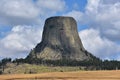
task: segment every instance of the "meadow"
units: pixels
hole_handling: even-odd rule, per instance
[[[110,70],[112,71],[107,70],[105,71],[81,71],[67,72],[50,72],[35,74],[14,74],[0,75],[0,80],[120,80],[120,71],[118,70]]]
[[[31,74],[29,73],[34,74],[32,73],[36,74],[40,73],[53,72],[67,72],[70,71],[68,72],[74,71],[78,71],[83,70],[78,66],[72,66],[74,67],[70,66],[48,66],[42,65],[28,64],[24,63],[26,64],[21,64],[17,65],[12,63],[8,64],[7,64],[5,69],[4,70],[3,74]]]

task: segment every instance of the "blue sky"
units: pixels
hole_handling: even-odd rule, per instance
[[[52,16],[70,16],[75,18],[77,22],[79,35],[85,48],[86,49],[94,55],[102,59],[120,60],[120,35],[119,37],[120,31],[120,15],[119,17],[120,9],[120,0],[1,0],[0,3],[0,57],[3,58],[7,57],[16,58],[26,57],[29,53],[31,49],[35,47],[35,45],[41,41],[42,33],[45,19]]]

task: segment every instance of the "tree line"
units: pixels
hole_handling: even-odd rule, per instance
[[[120,61],[114,60],[105,60],[103,61],[98,58],[95,58],[87,61],[86,59],[86,61],[82,61],[70,60],[66,59],[56,60],[46,60],[34,58],[30,59],[32,58],[25,59],[21,58],[12,60],[11,58],[5,58],[1,60],[0,63],[0,68],[3,72],[4,70],[4,69],[7,63],[16,63],[17,65],[25,63],[34,64],[39,65],[43,64],[41,65],[52,66],[78,66],[91,67],[92,66],[98,70],[111,70],[120,69]]]

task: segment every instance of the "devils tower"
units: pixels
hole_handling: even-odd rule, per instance
[[[91,54],[85,50],[85,49],[82,44],[81,39],[79,37],[77,29],[77,24],[74,18],[70,17],[58,16],[54,17],[52,17],[48,18],[45,22],[42,38],[42,41],[38,44],[37,45],[30,53],[27,57],[28,58],[41,58],[45,60],[54,60],[67,59],[80,61],[87,60],[91,59]]]

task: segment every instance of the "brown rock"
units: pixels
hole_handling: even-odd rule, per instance
[[[87,60],[91,59],[91,54],[88,53],[84,48],[78,34],[77,28],[77,24],[75,20],[71,17],[64,17],[58,16],[56,17],[52,17],[48,18],[45,22],[44,29],[42,37],[42,41],[34,48],[28,56],[28,57],[33,58],[41,58],[45,60],[51,60],[68,59],[81,61],[83,60]]]

